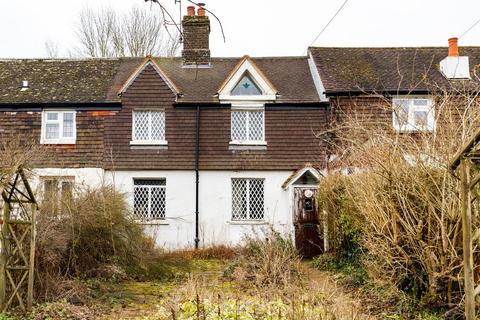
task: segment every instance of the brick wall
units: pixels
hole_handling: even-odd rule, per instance
[[[210,34],[210,22],[208,16],[185,16],[182,22],[183,30],[183,47],[182,56],[185,65],[206,65],[210,64],[209,36]]]

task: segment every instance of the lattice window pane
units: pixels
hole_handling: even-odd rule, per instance
[[[135,111],[134,114],[134,140],[141,141],[149,140],[150,133],[149,132],[149,112],[139,111]]]
[[[232,118],[231,125],[231,137],[233,141],[242,141],[247,140],[247,112],[245,111],[233,111],[231,114]]]
[[[264,179],[232,179],[232,220],[260,220],[264,219]]]
[[[252,220],[260,220],[264,219],[264,179],[249,179],[249,218]]]
[[[232,220],[243,220],[247,219],[247,209],[248,211],[247,203],[248,199],[247,198],[247,179],[232,179]]]
[[[165,140],[165,113],[163,112],[151,112],[151,140]]]
[[[264,140],[264,112],[262,111],[256,111],[252,112],[248,112],[248,123],[249,135],[248,140],[253,141],[260,141]]]
[[[166,180],[164,179],[151,180],[135,179],[134,182],[134,213],[137,218],[141,220],[149,220],[156,219],[154,220],[165,219],[166,205]]]
[[[154,219],[165,219],[165,188],[163,187],[152,187],[151,190],[151,218]]]

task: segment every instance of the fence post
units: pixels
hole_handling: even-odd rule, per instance
[[[0,311],[4,311],[6,307],[6,286],[7,282],[6,275],[6,271],[8,256],[9,241],[8,236],[9,232],[8,231],[8,226],[7,222],[9,221],[10,217],[10,204],[4,200],[3,213],[3,223],[1,227],[2,230],[0,254]]]
[[[30,235],[31,239],[30,240],[29,266],[28,285],[27,292],[27,310],[31,312],[33,301],[34,276],[35,253],[36,239],[35,229],[36,230],[35,226],[36,220],[37,206],[35,202],[31,204]]]
[[[472,230],[472,211],[470,195],[470,167],[469,160],[465,158],[461,160],[461,200],[462,206],[461,210],[462,216],[463,244],[464,268],[465,313],[466,320],[475,320],[475,294],[473,270]]]

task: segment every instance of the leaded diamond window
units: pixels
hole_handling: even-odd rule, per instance
[[[231,92],[231,95],[235,96],[242,95],[262,95],[262,91],[260,89],[255,83],[250,76],[247,73],[243,75],[241,79],[234,88]]]
[[[165,141],[165,113],[158,111],[133,111],[133,140],[136,142],[145,142],[160,143]]]
[[[76,116],[75,111],[45,111],[43,115],[42,124],[42,143],[47,144],[70,144],[75,143],[76,133]]]
[[[134,213],[137,219],[145,221],[156,220],[165,220],[166,204],[166,179],[134,179]]]
[[[264,111],[262,110],[249,111],[241,110],[233,110],[231,114],[231,136],[232,142],[260,142],[264,141]]]
[[[432,99],[424,98],[395,98],[393,101],[393,124],[394,128],[400,131],[431,131],[435,129],[435,113]]]
[[[264,220],[264,179],[252,178],[234,178],[232,181],[232,220]]]

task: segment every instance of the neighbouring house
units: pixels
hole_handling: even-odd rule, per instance
[[[413,70],[412,66],[439,82],[448,82],[447,78],[468,78],[470,69],[480,61],[480,48],[462,48],[463,57],[453,54],[446,58],[446,48],[311,48],[305,57],[217,58],[210,56],[209,44],[210,22],[203,10],[190,10],[183,20],[184,44],[181,58],[59,59],[0,60],[0,132],[2,139],[32,137],[47,151],[48,157],[43,157],[36,162],[38,192],[46,199],[71,193],[74,185],[98,185],[104,182],[112,183],[125,194],[139,223],[145,224],[160,246],[172,249],[217,244],[239,243],[245,235],[261,235],[267,227],[291,235],[306,256],[323,251],[323,243],[318,233],[319,217],[315,203],[318,183],[324,173],[329,153],[327,141],[318,137],[352,108],[390,124],[398,130],[433,130],[435,118],[428,90],[420,85],[412,89],[411,77],[424,75]],[[395,108],[403,112],[399,118],[379,95],[393,99]],[[399,68],[408,74],[404,77],[398,74]]]

